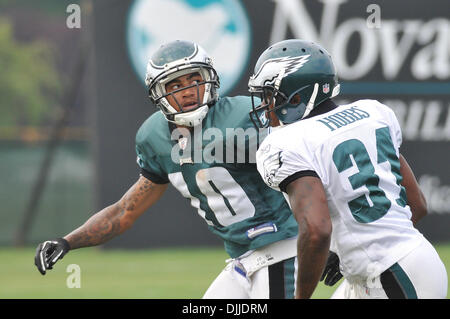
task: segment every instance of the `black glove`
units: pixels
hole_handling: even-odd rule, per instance
[[[70,246],[68,242],[63,238],[58,238],[58,239],[42,242],[44,243],[39,244],[36,250],[35,260],[35,264],[42,275],[45,275],[47,269],[52,269],[52,267],[58,260],[63,258],[66,253],[70,250]]]
[[[337,254],[331,251],[329,251],[329,255],[327,261],[327,263],[320,279],[321,282],[325,279],[324,284],[328,286],[332,286],[342,278],[344,276],[340,273],[339,264],[339,258]]]

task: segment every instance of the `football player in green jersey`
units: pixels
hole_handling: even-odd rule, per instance
[[[226,252],[231,256],[225,268],[204,294],[204,298],[294,298],[295,264],[298,226],[282,194],[265,185],[257,171],[255,157],[257,146],[264,136],[255,129],[250,119],[251,97],[218,97],[219,79],[210,58],[199,45],[185,41],[173,41],[160,47],[151,58],[147,67],[146,82],[151,100],[159,109],[142,124],[136,135],[137,162],[141,170],[138,180],[116,203],[96,213],[81,226],[63,238],[43,242],[37,248],[35,263],[42,275],[70,250],[102,244],[129,229],[137,219],[159,199],[170,182],[185,197],[189,199],[211,231],[223,240]]]

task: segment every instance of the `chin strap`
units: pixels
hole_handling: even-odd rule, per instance
[[[319,84],[315,82],[313,92],[302,117],[300,118],[302,119],[309,115],[309,114],[312,110],[314,108],[314,104],[318,93]]]
[[[209,109],[208,105],[203,105],[197,109],[189,112],[184,113],[176,114],[171,122],[176,123],[174,124],[192,127],[197,125],[200,124],[207,114]]]

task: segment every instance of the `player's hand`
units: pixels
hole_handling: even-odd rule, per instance
[[[66,253],[70,250],[70,246],[68,242],[62,238],[52,240],[41,243],[37,246],[35,258],[35,264],[41,274],[44,275],[46,274],[46,270],[51,269],[58,260],[63,258]]]
[[[328,286],[332,286],[342,278],[344,276],[340,273],[339,266],[339,258],[335,252],[329,251],[329,255],[327,261],[327,263],[320,279],[322,282],[325,278],[324,284]]]

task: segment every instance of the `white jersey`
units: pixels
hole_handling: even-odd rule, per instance
[[[332,249],[339,255],[342,274],[347,277],[375,277],[395,263],[422,242],[423,236],[413,226],[411,220],[411,211],[406,202],[405,189],[400,185],[401,181],[399,158],[399,148],[402,142],[401,128],[392,110],[375,100],[360,100],[347,105],[341,105],[329,112],[285,126],[271,133],[261,145],[257,153],[257,162],[258,170],[268,186],[283,191],[289,182],[303,175],[316,175],[321,179],[327,196],[332,225]]]

